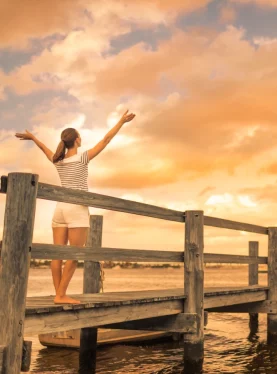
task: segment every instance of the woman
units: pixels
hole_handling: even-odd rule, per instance
[[[16,133],[16,137],[20,138],[20,140],[33,140],[38,147],[44,152],[47,157],[56,167],[59,174],[62,186],[64,187],[88,191],[88,165],[89,161],[99,154],[107,145],[125,123],[130,121],[136,116],[133,114],[128,114],[128,109],[119,121],[105,136],[101,141],[92,148],[82,153],[76,152],[81,145],[81,138],[79,132],[73,128],[68,128],[62,131],[61,136],[61,140],[56,150],[55,154],[51,151],[32,134],[26,130],[26,133]],[[52,220],[53,239],[54,244],[63,245],[67,245],[69,239],[70,246],[85,246],[89,225],[89,209],[85,206],[58,202]],[[56,294],[54,302],[58,304],[71,303],[69,304],[78,304],[81,302],[66,295],[66,291],[77,266],[77,261],[71,260],[67,260],[62,271],[62,260],[52,260],[51,265],[52,276]]]

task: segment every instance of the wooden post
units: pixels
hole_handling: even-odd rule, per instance
[[[256,264],[249,264],[248,269],[248,273],[249,285],[258,285],[258,263],[254,263]],[[258,324],[258,314],[256,313],[250,313],[249,316],[249,326],[252,333],[253,333],[257,332]],[[249,256],[258,257],[259,247],[259,242],[255,241],[249,241]]]
[[[268,285],[269,289],[268,296],[269,301],[277,301],[277,227],[269,227],[268,230]],[[273,344],[277,343],[277,314],[271,314],[269,313],[267,317],[268,327],[268,332],[267,337],[268,343],[273,343]]]
[[[80,335],[80,344],[79,367],[79,374],[94,373],[96,369],[97,336],[97,328],[82,328]],[[100,293],[100,262],[85,261],[84,266],[84,270],[83,293]],[[102,247],[102,241],[103,216],[97,215],[91,215],[90,218],[90,229],[88,233],[88,236],[86,245],[90,247]]]
[[[185,249],[184,258],[185,280],[185,295],[187,296],[184,305],[184,313],[197,313],[198,317],[197,328],[197,334],[184,334],[184,371],[196,373],[201,372],[204,358],[204,314],[203,310],[204,302],[204,263],[203,246],[204,220],[203,211],[186,211],[185,216]]]
[[[21,367],[25,312],[25,307],[32,241],[35,213],[37,191],[38,185],[38,175],[23,173],[10,173],[8,176],[8,181],[2,245],[1,258],[0,287],[0,345],[6,346],[5,359],[6,367],[8,371],[2,371],[6,374],[19,374]]]

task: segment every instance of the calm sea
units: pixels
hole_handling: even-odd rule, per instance
[[[259,315],[259,327],[257,333],[251,335],[248,324],[249,319],[247,314],[227,314],[209,313],[209,322],[205,329],[205,356],[203,373],[232,373],[237,374],[256,373],[277,374],[277,348],[266,344],[266,315]],[[162,341],[135,345],[126,345],[122,344],[99,347],[97,354],[97,374],[116,373],[156,374],[182,373],[183,347],[181,343],[172,341]],[[105,269],[104,291],[121,291],[183,287],[183,269],[118,269]],[[43,347],[35,336],[27,339],[33,341],[32,364],[30,373],[52,374],[57,373],[71,374],[78,372],[78,351],[70,349],[52,348]],[[226,269],[209,268],[205,269],[205,286],[242,286],[247,285],[248,280],[247,267]],[[31,269],[28,288],[28,296],[43,295],[50,295],[54,293],[49,269]],[[82,293],[82,269],[77,269],[69,289],[69,293]],[[267,274],[260,274],[260,284],[267,285]]]

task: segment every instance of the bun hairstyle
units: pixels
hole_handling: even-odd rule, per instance
[[[61,140],[53,157],[53,163],[56,163],[64,159],[66,149],[69,149],[74,147],[75,140],[77,139],[79,135],[77,131],[73,128],[68,128],[64,130],[63,130],[61,134]]]

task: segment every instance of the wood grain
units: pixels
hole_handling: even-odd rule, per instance
[[[276,302],[277,300],[277,227],[269,227],[268,251],[268,283],[269,289],[268,296],[268,300]],[[268,343],[277,343],[277,314],[268,314],[267,318],[268,326],[268,332],[267,336],[268,340]]]
[[[186,211],[185,239],[184,265],[185,277],[185,284],[184,286],[186,298],[184,302],[184,313],[196,313],[198,317],[197,324],[197,332],[191,335],[186,333],[184,336],[184,369],[188,371],[192,365],[202,365],[204,357],[204,257],[203,253],[204,247],[204,242],[203,238],[204,234],[204,228],[203,211]]]
[[[161,219],[179,222],[184,222],[184,212],[169,209],[155,206],[148,204],[133,201],[99,194],[90,192],[81,191],[43,183],[39,183],[38,190],[38,198],[55,201],[58,201],[104,209],[151,217]]]
[[[79,363],[79,373],[82,374],[82,373],[95,372],[96,368],[97,335],[97,328],[87,327],[89,328],[82,328],[80,332],[80,340]],[[100,293],[100,262],[85,261],[84,266],[83,293]],[[102,247],[103,216],[90,216],[90,227],[87,240],[86,246],[91,248],[96,247]]]
[[[19,374],[21,366],[22,350],[24,327],[25,304],[30,260],[30,255],[29,248],[31,247],[35,213],[37,188],[38,184],[38,175],[23,173],[9,173],[8,178],[3,237],[1,255],[0,290],[0,344],[7,347],[6,358],[6,363],[9,370],[9,374]]]
[[[266,235],[268,235],[268,228],[261,226],[233,221],[220,218],[212,217],[208,216],[204,216],[204,224],[205,226],[209,226],[228,229],[235,230],[243,231],[261,234]]]

